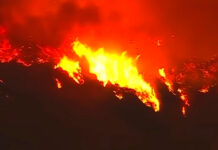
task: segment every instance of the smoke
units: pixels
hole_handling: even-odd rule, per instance
[[[176,64],[189,57],[210,57],[217,53],[218,45],[217,47],[218,21],[218,16],[217,9],[218,3],[216,0],[200,1],[189,1],[179,0],[175,1],[171,0],[164,1],[158,0],[154,1],[148,0],[145,1],[141,0],[130,1],[120,0],[119,1],[113,0],[54,0],[19,0],[15,1],[9,0],[0,0],[0,24],[6,28],[8,37],[11,43],[15,47],[22,47],[20,46],[33,47],[32,43],[42,46],[48,46],[57,48],[70,36],[72,40],[78,37],[81,42],[89,45],[94,48],[104,47],[109,51],[114,52],[126,50],[130,56],[134,56],[141,55],[139,62],[139,68],[148,75],[156,73],[159,67],[166,66],[170,66]],[[31,49],[23,48],[26,51],[35,51]]]
[[[2,1],[0,6],[2,11],[0,13],[1,18],[0,23],[7,28],[8,36],[12,43],[16,46],[24,45],[28,41],[32,41],[43,46],[43,45],[57,47],[59,46],[67,34],[75,24],[84,25],[88,23],[91,24],[97,23],[99,20],[99,14],[97,7],[91,4],[83,7],[79,7],[76,1],[55,1],[47,0],[43,1],[39,0],[35,1],[20,0],[15,2],[10,0],[8,1]]]

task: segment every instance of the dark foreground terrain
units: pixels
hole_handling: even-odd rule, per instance
[[[114,95],[111,87],[103,88],[100,83],[94,80],[86,80],[85,84],[81,85],[77,85],[63,72],[53,70],[51,66],[47,65],[34,65],[30,67],[25,67],[13,63],[9,64],[0,64],[0,78],[5,82],[0,84],[0,149],[3,150],[157,150],[165,149],[170,150],[218,150],[218,98],[217,89],[213,88],[208,94],[193,93],[193,97],[192,104],[187,113],[186,117],[181,116],[181,103],[179,99],[167,91],[166,87],[157,80],[160,100],[162,100],[161,111],[156,113],[151,109],[143,105],[134,95],[126,93],[122,101],[118,100]],[[63,84],[63,88],[58,90],[54,78],[58,77]]]

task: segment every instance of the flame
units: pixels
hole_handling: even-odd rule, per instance
[[[166,74],[164,68],[160,68],[162,69],[159,69],[159,73],[162,78],[162,79],[167,87],[168,87],[168,89],[170,92],[174,93],[173,90],[173,84],[166,76]]]
[[[126,54],[124,51],[121,55],[117,54],[106,53],[103,48],[101,48],[96,51],[94,51],[90,48],[83,44],[76,40],[73,44],[73,49],[78,56],[80,57],[84,57],[87,59],[89,66],[89,72],[96,75],[98,80],[103,82],[104,86],[109,83],[113,84],[114,85],[119,85],[119,87],[133,89],[140,100],[148,106],[153,107],[154,111],[159,111],[159,108],[160,104],[155,92],[151,85],[145,81],[144,80],[141,74],[139,74],[138,70],[132,58],[126,56]],[[73,65],[67,64],[69,65],[69,67]],[[70,63],[69,61],[65,63]],[[62,58],[65,59],[67,58]]]
[[[208,60],[204,61],[194,60],[196,59],[189,60],[179,67],[171,69],[170,75],[170,79],[166,73],[164,68],[159,69],[159,76],[160,74],[162,80],[168,88],[170,92],[171,92],[175,95],[178,95],[180,99],[184,102],[184,106],[182,108],[182,113],[186,115],[186,108],[191,105],[190,104],[190,100],[189,98],[191,94],[189,91],[191,91],[205,93],[209,92],[210,88],[215,87],[217,84],[217,80],[218,72],[217,67],[218,69],[218,60],[216,56]]]
[[[154,111],[159,111],[160,107],[160,104],[153,87],[147,82],[143,78],[142,74],[139,73],[136,63],[140,55],[139,55],[134,59],[126,55],[126,51],[120,54],[106,52],[102,47],[96,51],[81,43],[77,40],[72,43],[73,47],[73,51],[61,48],[57,50],[49,47],[41,47],[37,45],[40,51],[36,58],[30,59],[22,54],[22,48],[14,48],[4,34],[5,34],[6,30],[0,26],[0,63],[7,63],[14,61],[27,67],[31,66],[34,63],[40,64],[52,62],[56,64],[54,67],[55,69],[60,68],[68,73],[68,75],[77,83],[81,85],[84,81],[82,76],[82,72],[80,64],[80,59],[75,60],[68,57],[73,52],[81,58],[83,57],[87,60],[89,73],[96,75],[97,80],[101,81],[105,87],[109,83],[113,85],[117,88],[114,92],[115,96],[120,99],[123,99],[123,95],[121,88],[133,91],[140,100],[148,106],[153,107]],[[203,62],[192,60],[184,63],[180,66],[172,69],[170,72],[166,72],[166,68],[161,68],[158,70],[162,81],[164,82],[170,92],[179,97],[184,103],[181,110],[183,115],[186,115],[186,110],[191,103],[189,97],[191,97],[189,91],[197,90],[197,92],[205,93],[209,92],[210,88],[217,86],[218,66],[218,61],[217,56],[211,59]],[[62,88],[61,82],[56,78],[57,88]],[[157,40],[157,46],[161,46],[161,40]],[[1,84],[4,81],[0,81]]]
[[[58,89],[62,88],[62,84],[59,80],[59,79],[56,78],[55,80],[56,82],[57,88],[60,88]]]
[[[186,106],[187,106],[191,105],[189,104],[189,100],[187,95],[184,91],[183,89],[179,89],[177,90],[180,95],[180,99],[183,101]]]
[[[185,91],[184,89],[178,88],[176,93],[175,89],[173,87],[173,82],[169,79],[168,79],[166,75],[165,70],[166,69],[162,68],[160,69],[159,70],[159,74],[162,78],[162,80],[168,88],[169,91],[175,95],[178,94],[180,98],[184,103],[184,106],[182,108],[182,114],[185,115],[186,113],[186,107],[190,106],[188,96]]]
[[[60,68],[67,72],[71,78],[73,78],[75,82],[77,82],[79,84],[83,83],[83,80],[81,76],[82,76],[81,73],[81,69],[79,65],[79,62],[78,61],[74,61],[70,59],[66,56],[65,55],[55,67],[55,69],[58,68]]]

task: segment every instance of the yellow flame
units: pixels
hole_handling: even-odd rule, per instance
[[[96,51],[94,51],[90,48],[85,45],[84,45],[78,41],[73,42],[73,48],[76,54],[80,57],[85,57],[87,60],[89,65],[89,69],[90,73],[92,73],[96,75],[98,80],[103,82],[105,87],[105,85],[109,82],[114,85],[119,85],[120,87],[132,89],[136,91],[136,94],[140,100],[148,106],[152,106],[155,111],[159,111],[159,105],[160,105],[159,101],[156,96],[154,89],[150,86],[150,84],[145,81],[144,80],[141,74],[139,74],[138,70],[132,58],[126,56],[124,51],[121,55],[116,54],[106,53],[103,48],[101,48]]]
[[[159,73],[161,77],[166,78],[166,76],[164,68],[160,68],[162,69],[159,69]]]
[[[79,84],[81,84],[83,81],[81,77],[81,69],[79,65],[79,62],[78,61],[74,61],[65,56],[60,60],[60,62],[55,66],[55,70],[57,68],[61,68],[65,71],[67,71],[70,77],[74,79],[74,81],[78,83]]]

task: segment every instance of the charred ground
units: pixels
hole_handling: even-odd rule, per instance
[[[188,110],[186,118],[182,116],[180,109],[182,105],[179,98],[168,92],[167,87],[157,80],[160,100],[162,100],[161,105],[161,111],[157,113],[140,102],[137,97],[132,94],[126,93],[123,100],[119,100],[114,96],[113,87],[109,86],[105,88],[96,80],[85,79],[86,81],[82,86],[75,83],[63,71],[54,70],[50,64],[34,65],[27,67],[11,62],[13,63],[0,64],[0,77],[5,82],[0,84],[0,112],[0,147],[4,150],[21,150],[53,149],[85,149],[102,150],[111,149],[115,150],[130,149],[136,150],[145,149],[189,149],[187,150],[200,149],[217,149],[218,134],[218,124],[217,113],[218,115],[217,87],[212,88],[210,92],[206,94],[198,93],[193,93],[193,98],[191,102],[191,106]],[[58,89],[54,80],[55,76],[59,78],[63,84],[62,88]]]

